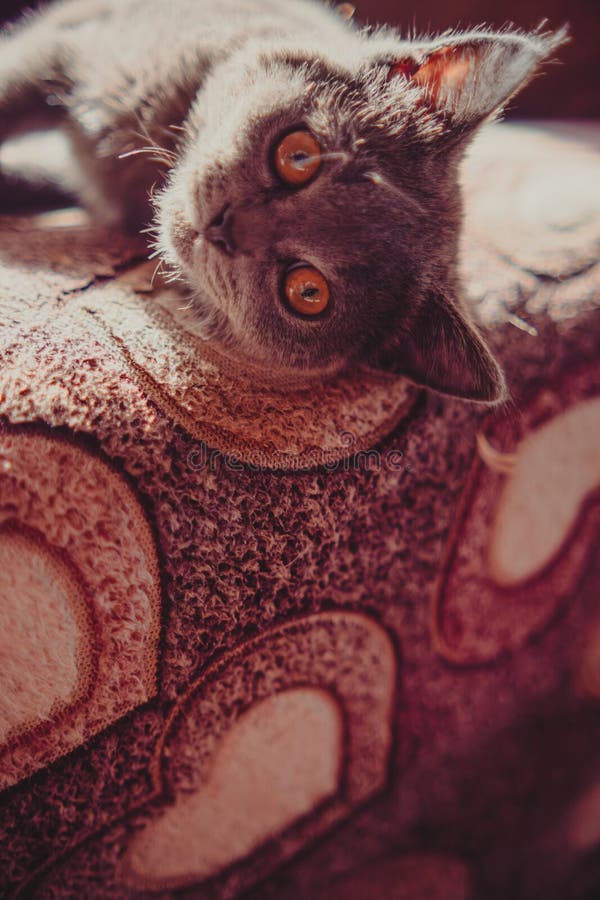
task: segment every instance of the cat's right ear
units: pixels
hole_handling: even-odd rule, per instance
[[[431,42],[408,45],[409,53],[390,64],[390,77],[406,78],[423,93],[423,101],[446,116],[455,126],[475,126],[484,119],[499,111],[513,95],[529,81],[541,63],[568,39],[567,29],[563,28],[555,32],[535,33],[474,31],[459,35],[442,36]]]

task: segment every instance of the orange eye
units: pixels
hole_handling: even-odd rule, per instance
[[[297,312],[309,316],[315,316],[322,312],[328,304],[330,295],[328,283],[320,272],[312,266],[305,265],[292,269],[286,274],[284,285],[285,294],[290,306]]]
[[[277,173],[283,181],[292,185],[300,185],[309,181],[321,166],[321,149],[319,143],[308,131],[299,130],[288,134],[276,145],[274,160]]]

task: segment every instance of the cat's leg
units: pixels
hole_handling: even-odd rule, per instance
[[[115,102],[104,86],[111,83],[105,76],[102,60],[102,39],[96,49],[85,30],[90,23],[82,14],[89,8],[82,1],[52,7],[0,36],[0,144],[30,131],[60,127],[68,138],[73,150],[71,164],[56,186],[59,193],[72,198],[75,193],[96,219],[108,225],[118,225],[136,229],[151,222],[152,212],[148,195],[153,183],[159,179],[156,162],[152,163],[147,154],[120,159],[144,139],[136,136],[139,118],[135,109]],[[0,207],[16,208],[22,196],[25,205],[36,204],[37,188],[13,172],[2,171],[0,160]],[[145,97],[140,97],[140,106],[145,106]]]
[[[111,132],[111,121],[104,122],[102,128],[91,128],[79,118],[81,109],[102,108],[102,98],[86,98],[85,104],[79,101],[79,86],[72,70],[82,70],[77,28],[69,28],[65,40],[64,23],[55,21],[54,9],[50,7],[48,12],[38,15],[0,36],[0,144],[31,131],[58,127],[66,134],[72,147],[72,153],[69,169],[60,173],[54,194],[49,183],[45,181],[43,188],[18,172],[3,170],[0,159],[0,207],[14,209],[40,205],[47,194],[53,199],[78,197],[95,217],[108,224],[121,224],[127,218],[128,204],[127,191],[121,191],[115,161],[99,151],[102,131]]]
[[[53,90],[62,90],[59,48],[46,39],[38,27],[27,24],[0,36],[0,145],[26,132],[56,126],[65,116],[59,104],[53,104]],[[56,205],[66,193],[58,188],[55,192],[49,184],[42,185],[34,183],[17,173],[4,171],[0,161],[0,206],[3,210],[45,206],[49,203]]]
[[[0,143],[20,133],[37,128],[51,127],[59,123],[64,113],[59,100],[54,98],[66,89],[64,68],[61,62],[61,47],[53,40],[54,36],[36,23],[32,25],[27,24],[16,29],[0,35]]]
[[[180,125],[195,91],[185,88],[190,77],[182,78],[177,54],[173,55],[172,70],[159,79],[148,69],[144,42],[130,55],[115,52],[115,36],[124,26],[131,27],[138,21],[120,14],[120,5],[112,0],[97,4],[89,0],[62,0],[0,37],[0,142],[33,128],[60,126],[72,145],[73,159],[65,183],[100,222],[138,230],[152,221],[153,211],[149,196],[153,186],[160,187],[174,159],[173,148],[178,137],[171,127]]]

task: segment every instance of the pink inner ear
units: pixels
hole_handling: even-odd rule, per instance
[[[419,64],[411,59],[407,59],[394,64],[390,67],[389,78],[401,75],[408,78],[412,78],[418,70]]]
[[[460,90],[464,84],[470,72],[472,63],[472,56],[466,48],[454,47],[446,47],[434,52],[421,64],[409,59],[393,64],[390,69],[390,77],[402,75],[412,80],[425,89],[433,101],[437,102],[442,91],[446,96]]]

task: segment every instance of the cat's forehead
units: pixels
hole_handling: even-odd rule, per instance
[[[418,140],[421,130],[425,140],[429,140],[443,128],[441,120],[428,114],[406,79],[390,78],[390,62],[393,56],[384,46],[381,52],[355,59],[351,68],[336,60],[298,55],[291,57],[285,53],[269,60],[269,81],[272,86],[286,84],[277,96],[277,88],[265,95],[266,103],[255,106],[253,113],[256,121],[263,120],[267,127],[273,125],[283,127],[296,125],[301,120],[328,144],[363,137],[369,141],[372,149],[390,147],[390,142],[400,141],[409,132],[412,141]]]

